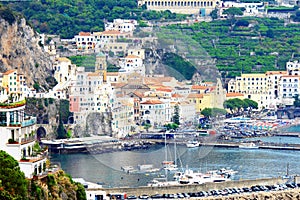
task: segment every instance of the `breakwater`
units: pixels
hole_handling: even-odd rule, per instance
[[[196,184],[183,185],[167,186],[153,187],[147,186],[143,186],[134,188],[128,187],[109,188],[87,189],[87,190],[91,191],[95,191],[99,190],[104,191],[108,194],[113,193],[125,193],[128,195],[135,195],[137,196],[145,194],[149,195],[160,194],[185,193],[203,191],[214,190],[218,190],[226,188],[241,187],[250,187],[256,185],[268,185],[281,184],[287,181],[281,178],[265,178],[263,179],[245,180],[229,181],[220,183],[216,183]]]

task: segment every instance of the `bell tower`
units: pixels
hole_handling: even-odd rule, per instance
[[[103,82],[106,82],[107,78],[106,76],[107,70],[107,66],[106,55],[100,52],[96,56],[95,68],[95,72],[100,72],[102,74],[103,78]]]

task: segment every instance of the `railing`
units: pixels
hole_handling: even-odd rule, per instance
[[[30,117],[32,118],[28,120],[24,120],[22,123],[22,127],[30,126],[36,124],[36,117]]]
[[[21,139],[21,144],[23,144],[31,142],[36,140],[35,134],[34,136],[31,136],[24,138]]]

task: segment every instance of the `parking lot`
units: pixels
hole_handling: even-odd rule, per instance
[[[290,183],[285,183],[287,184],[264,185],[254,185],[256,186],[238,188],[238,187],[231,188],[227,188],[220,190],[216,190],[202,191],[185,193],[163,194],[157,194],[149,196],[146,194],[138,196],[131,195],[126,198],[127,199],[194,199],[209,198],[210,196],[210,199],[216,197],[230,197],[231,195],[240,196],[252,194],[262,192],[285,191],[286,191],[298,188],[300,189],[300,184]]]

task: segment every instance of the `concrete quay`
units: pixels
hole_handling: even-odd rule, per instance
[[[133,188],[129,187],[111,188],[88,188],[87,191],[104,191],[108,194],[117,193],[125,193],[128,195],[132,195],[139,196],[145,194],[149,195],[160,194],[168,194],[183,193],[194,192],[214,190],[219,190],[227,188],[240,187],[250,187],[256,185],[268,185],[281,184],[286,182],[286,180],[281,178],[266,178],[262,179],[246,180],[230,181],[219,183],[194,184],[183,185],[161,186],[157,187],[151,186],[144,186]]]

